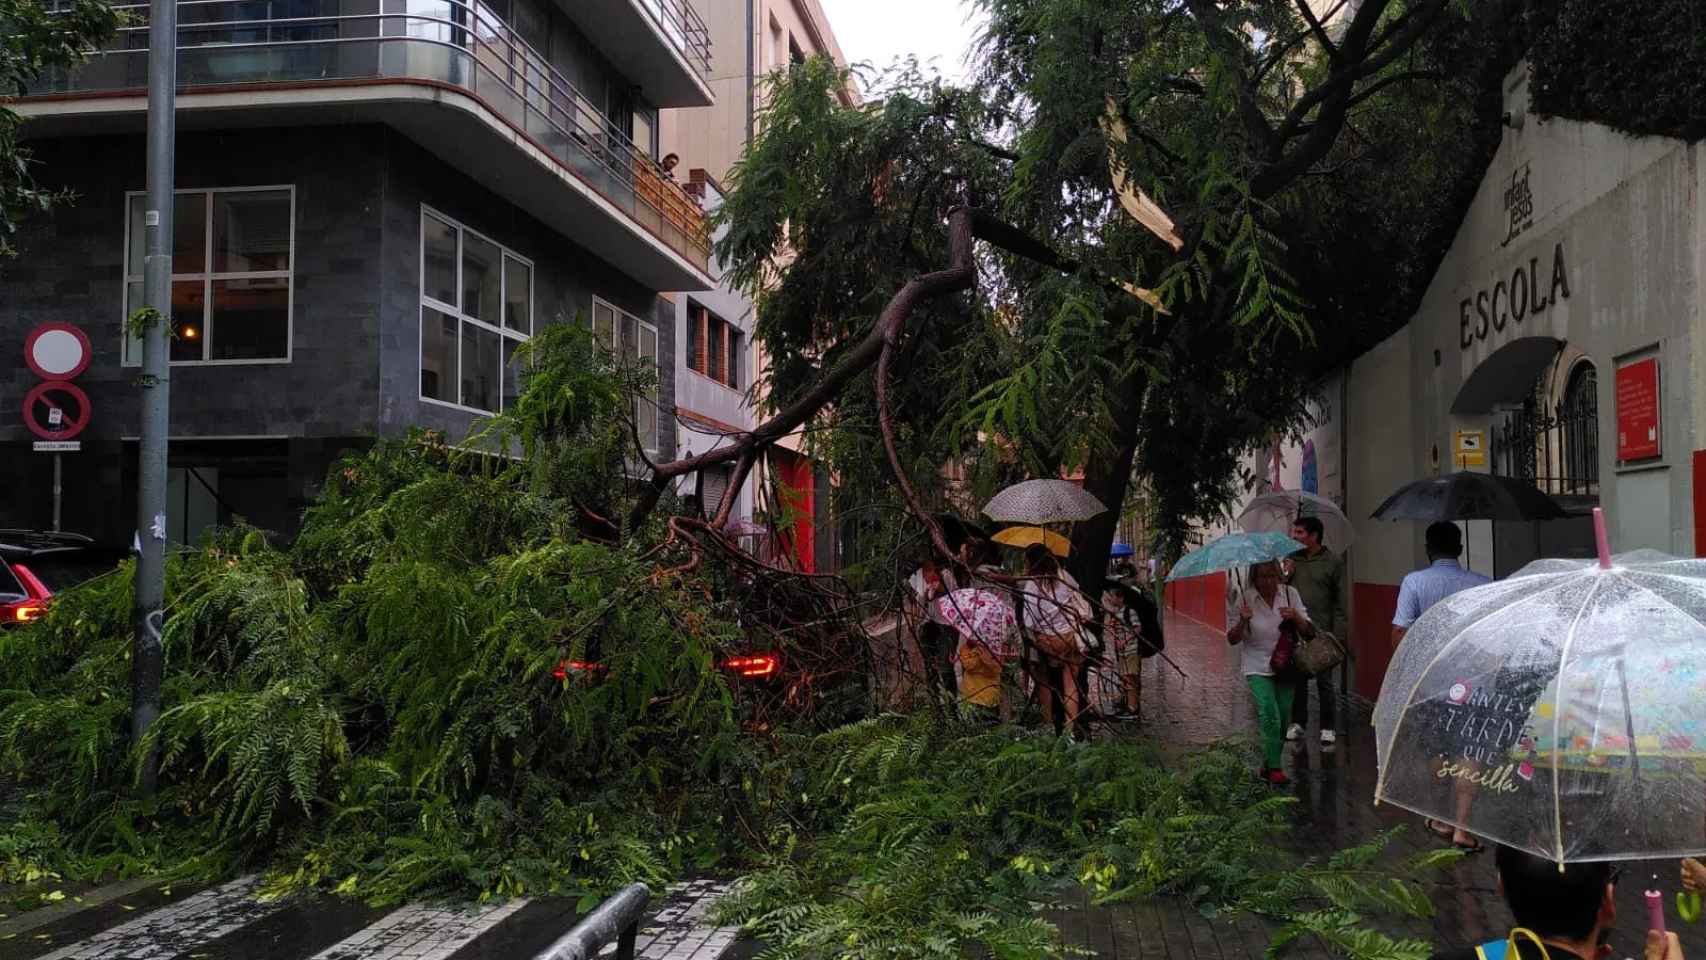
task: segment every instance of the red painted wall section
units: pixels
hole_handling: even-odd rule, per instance
[[[1168,609],[1222,631],[1226,628],[1225,619],[1227,581],[1225,573],[1217,573],[1171,582],[1166,585],[1165,598]]]
[[[1693,451],[1692,462],[1692,497],[1695,537],[1695,549],[1697,557],[1706,557],[1706,450]]]
[[[1350,643],[1355,657],[1355,693],[1372,700],[1377,698],[1393,651],[1391,640],[1392,624],[1398,601],[1399,587],[1395,585],[1357,582],[1353,584],[1353,608]]]
[[[789,455],[784,457],[778,457],[777,464],[783,489],[784,511],[794,521],[785,527],[781,545],[785,555],[800,572],[815,573],[815,481],[811,461],[802,457]]]

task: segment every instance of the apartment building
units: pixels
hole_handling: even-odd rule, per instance
[[[778,68],[819,54],[846,63],[819,0],[703,0],[711,41],[720,54],[708,80],[716,101],[709,108],[665,110],[660,118],[661,153],[675,153],[690,172],[688,188],[702,197],[707,211],[719,206],[724,180],[754,134],[763,102],[763,78]],[[765,367],[761,347],[751,337],[756,315],[752,301],[726,284],[715,290],[676,298],[676,442],[682,453],[702,453],[724,443],[729,434],[751,428],[755,423],[750,393]],[[828,508],[829,475],[803,451],[797,434],[772,451],[740,492],[731,513],[744,530],[763,530],[769,544],[749,543],[805,570],[833,569],[836,564],[836,539]],[[697,494],[707,514],[715,515],[728,486],[731,469],[714,468],[684,482],[680,492]],[[845,101],[854,102],[853,90],[846,90]]]
[[[516,347],[550,322],[592,323],[614,350],[659,365],[658,397],[637,407],[639,430],[658,458],[674,455],[677,310],[663,292],[714,289],[699,204],[657,164],[661,112],[714,104],[712,35],[689,0],[186,0],[179,3],[178,121],[171,362],[170,535],[181,541],[237,516],[288,536],[310,494],[340,452],[421,426],[458,438],[517,396]],[[26,332],[48,322],[74,323],[89,335],[94,362],[77,380],[89,397],[89,425],[64,463],[65,528],[129,541],[135,513],[139,343],[126,338],[123,321],[141,300],[147,5],[135,4],[117,41],[81,69],[52,76],[17,102],[43,186],[69,188],[77,200],[30,221],[19,243],[23,255],[0,272],[0,438],[0,526],[47,526],[53,458],[34,452],[21,403],[36,379],[20,361]]]

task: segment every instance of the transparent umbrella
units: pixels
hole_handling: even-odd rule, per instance
[[[1559,862],[1668,857],[1706,853],[1706,560],[1680,560],[1647,550],[1609,558],[1602,538],[1600,561],[1542,560],[1501,581],[1455,594],[1431,607],[1406,634],[1390,664],[1375,711],[1379,774],[1374,798]]]
[[[1355,538],[1353,526],[1338,505],[1329,499],[1302,491],[1277,490],[1262,494],[1251,500],[1238,517],[1239,527],[1248,532],[1272,532],[1289,533],[1295,522],[1302,517],[1314,517],[1322,521],[1324,542],[1335,550],[1342,550],[1351,545]]]

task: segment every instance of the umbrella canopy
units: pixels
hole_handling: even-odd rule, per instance
[[[1022,482],[1001,491],[984,506],[983,513],[995,520],[1008,523],[1034,524],[1065,523],[1089,519],[1106,511],[1107,507],[1075,483],[1062,480],[1040,479]]]
[[[944,622],[970,641],[983,644],[993,654],[999,657],[1011,656],[1015,651],[1016,619],[1013,610],[1001,593],[993,590],[974,588],[962,588],[951,591],[936,601],[936,610]]]
[[[1121,542],[1117,542],[1112,545],[1110,552],[1110,557],[1115,558],[1135,557],[1135,550],[1131,544]]]
[[[1238,525],[1247,532],[1273,532],[1289,534],[1295,521],[1304,516],[1314,517],[1322,521],[1324,544],[1340,552],[1355,540],[1353,526],[1338,505],[1326,498],[1302,491],[1288,491],[1274,490],[1255,497],[1238,516]]]
[[[1022,548],[1039,543],[1044,544],[1050,552],[1060,557],[1068,556],[1071,548],[1070,541],[1063,535],[1034,526],[1016,526],[1006,528],[996,533],[993,541],[1011,547]]]
[[[1556,861],[1668,857],[1706,853],[1706,560],[1679,560],[1646,550],[1600,561],[1542,560],[1502,581],[1460,592],[1432,606],[1405,635],[1388,668],[1374,716],[1379,767],[1375,801],[1391,803]],[[1460,813],[1462,796],[1472,797],[1466,814]]]
[[[1171,581],[1282,559],[1303,549],[1303,545],[1283,533],[1264,532],[1226,535],[1197,550],[1185,555],[1174,566],[1167,579]]]
[[[1530,521],[1562,518],[1568,515],[1560,505],[1531,482],[1479,473],[1459,472],[1443,476],[1419,480],[1406,485],[1389,496],[1372,515],[1373,519],[1438,521],[1465,520]]]

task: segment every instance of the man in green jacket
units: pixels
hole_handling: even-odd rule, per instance
[[[1292,528],[1291,537],[1305,545],[1305,549],[1291,556],[1292,571],[1289,582],[1298,593],[1317,628],[1331,633],[1349,649],[1346,640],[1346,589],[1343,559],[1323,544],[1323,525],[1317,517],[1305,516],[1298,519]],[[1336,743],[1336,696],[1330,673],[1324,672],[1313,679],[1320,702],[1320,739],[1325,746]],[[1308,725],[1309,683],[1305,681],[1297,685],[1287,740],[1296,740],[1305,735]]]

